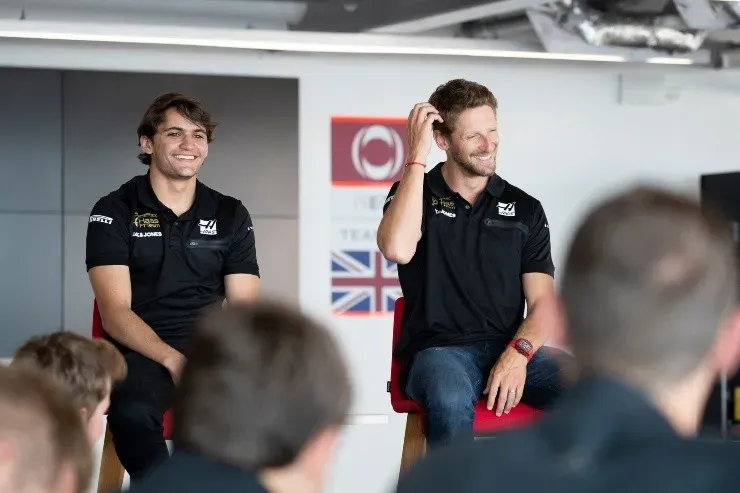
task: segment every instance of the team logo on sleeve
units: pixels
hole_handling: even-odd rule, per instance
[[[89,222],[92,223],[96,222],[110,225],[113,221],[113,219],[109,217],[101,215],[91,215],[89,218]]]
[[[217,221],[214,219],[208,220],[204,220],[200,219],[199,222],[200,235],[217,235]]]

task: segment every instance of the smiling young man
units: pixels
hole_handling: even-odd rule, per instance
[[[201,103],[195,99],[178,93],[169,93],[156,98],[144,115],[138,129],[141,162],[149,167],[149,171],[125,183],[117,190],[101,198],[93,207],[88,224],[86,262],[92,287],[99,306],[106,334],[124,354],[128,368],[127,378],[112,392],[108,421],[118,456],[135,483],[145,472],[169,455],[163,437],[163,417],[185,360],[181,348],[203,310],[215,304],[253,300],[258,296],[259,274],[252,220],[241,201],[212,190],[196,178],[206,158],[216,124]]]
[[[475,82],[457,79],[438,87],[427,102],[417,104],[410,113],[408,123],[408,160],[401,180],[393,184],[387,198],[377,236],[378,247],[387,259],[399,263],[399,277],[406,303],[402,334],[394,353],[406,367],[404,388],[407,395],[424,406],[427,423],[427,439],[430,447],[449,443],[455,436],[472,435],[475,402],[484,394],[488,394],[488,407],[500,415],[509,412],[520,400],[539,408],[549,407],[563,389],[560,364],[540,349],[546,341],[547,314],[537,308],[554,294],[553,267],[547,218],[540,201],[496,175],[499,140],[496,99],[489,89]],[[432,140],[446,153],[448,159],[425,173]],[[524,320],[525,304],[529,315]]]

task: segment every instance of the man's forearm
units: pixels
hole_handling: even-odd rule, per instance
[[[387,259],[402,264],[408,263],[414,255],[416,247],[421,235],[421,228],[423,216],[423,198],[424,168],[418,165],[412,165],[406,169],[393,198],[382,218],[377,233],[377,243],[380,250]]]
[[[535,307],[534,309],[530,311],[517,332],[514,337],[514,339],[521,338],[527,339],[532,345],[535,352],[541,348],[547,340],[547,336],[545,328],[547,325],[547,321],[542,319],[546,316],[543,309],[538,311]]]
[[[154,331],[141,318],[128,308],[116,308],[105,313],[103,317],[105,330],[110,336],[123,345],[163,365],[167,358],[172,355],[175,350],[160,339]]]

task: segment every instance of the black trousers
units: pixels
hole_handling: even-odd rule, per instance
[[[127,378],[113,389],[107,418],[116,452],[132,483],[138,481],[152,468],[169,458],[169,454],[163,434],[163,415],[170,407],[175,386],[169,371],[162,365],[136,352],[129,350],[123,353],[128,366]],[[182,344],[174,344],[167,342],[180,351]]]

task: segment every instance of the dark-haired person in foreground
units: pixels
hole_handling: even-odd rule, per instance
[[[240,201],[211,189],[197,179],[198,172],[206,159],[216,124],[201,103],[195,99],[178,93],[169,93],[156,98],[145,113],[138,128],[141,162],[149,168],[146,174],[137,176],[102,198],[94,205],[88,222],[86,263],[93,290],[99,306],[106,334],[125,356],[128,369],[127,378],[112,392],[108,421],[118,457],[134,483],[155,464],[169,457],[163,435],[163,416],[185,360],[180,349],[198,316],[210,305],[256,299],[259,286],[259,273],[252,222],[248,211]]]
[[[457,437],[472,438],[475,403],[486,394],[490,410],[500,416],[522,402],[546,410],[566,388],[559,360],[549,357],[552,349],[544,348],[549,320],[540,306],[554,291],[554,265],[552,260],[549,224],[541,202],[496,174],[499,143],[498,100],[487,87],[473,81],[454,79],[438,87],[426,103],[418,103],[408,117],[408,160],[401,180],[391,186],[377,234],[378,247],[387,260],[397,262],[399,278],[406,304],[401,335],[393,354],[405,367],[402,387],[407,395],[425,408],[426,438],[431,448],[447,444]],[[446,154],[446,161],[433,165],[427,162],[433,140]]]
[[[578,227],[569,249],[562,282],[562,303],[552,302],[550,311],[559,324],[556,339],[569,345],[574,354],[578,377],[576,383],[552,411],[533,427],[461,447],[451,447],[417,464],[399,484],[398,493],[486,493],[502,491],[537,492],[724,493],[737,490],[740,483],[740,449],[735,444],[700,441],[696,438],[707,396],[721,373],[733,374],[740,358],[740,317],[737,306],[738,280],[734,244],[729,223],[706,212],[692,200],[655,188],[634,188],[610,198],[597,206]]]
[[[347,368],[336,342],[326,329],[288,306],[264,303],[232,305],[210,314],[201,322],[187,348],[187,361],[176,393],[174,411],[173,457],[131,489],[131,493],[158,493],[167,491],[182,493],[318,493],[325,490],[326,477],[350,404],[352,391]]]

